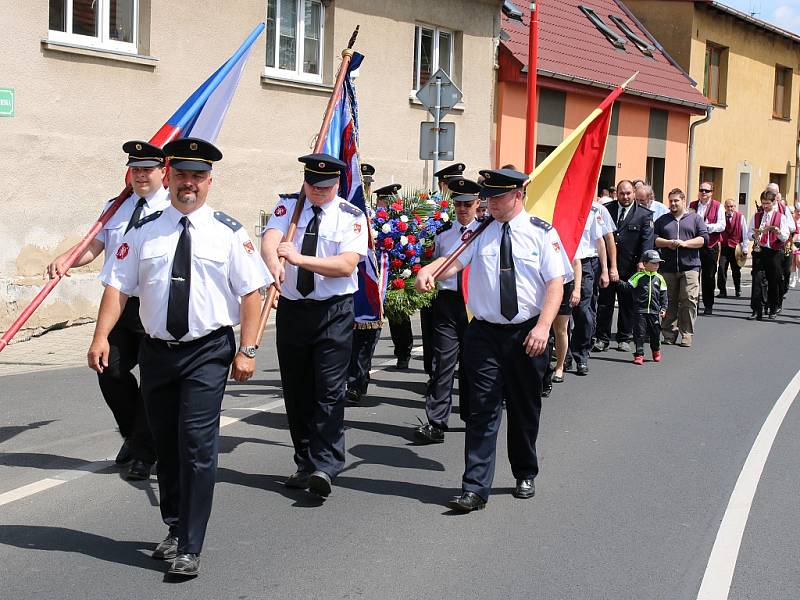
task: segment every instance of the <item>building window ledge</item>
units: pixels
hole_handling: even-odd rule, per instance
[[[88,56],[109,60],[137,64],[154,68],[159,59],[152,56],[133,54],[113,50],[97,48],[75,44],[54,41],[46,38],[41,40],[41,45],[43,49],[49,51]]]
[[[777,115],[773,115],[772,118],[774,120],[786,122],[791,122],[791,118]]]
[[[712,105],[716,108],[726,109],[728,105],[725,103],[710,101]]]
[[[261,74],[261,82],[263,86],[302,90],[326,94],[330,94],[334,87],[333,85],[299,80],[281,78],[270,75]]]
[[[409,92],[409,104],[417,106],[424,106],[422,104],[416,97],[417,90],[413,90]],[[458,113],[463,113],[466,108],[464,102],[460,102],[451,108],[451,111]]]

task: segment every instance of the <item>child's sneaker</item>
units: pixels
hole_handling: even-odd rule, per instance
[[[637,365],[643,365],[644,361],[644,356],[640,355],[636,355],[633,360],[633,363]]]
[[[654,362],[660,362],[662,358],[662,356],[661,351],[653,351],[652,357]]]

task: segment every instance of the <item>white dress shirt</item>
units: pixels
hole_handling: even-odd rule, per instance
[[[530,214],[523,210],[509,222],[519,312],[511,322],[501,315],[499,270],[502,223],[494,221],[480,234],[479,238],[469,245],[457,260],[464,266],[471,265],[468,289],[468,309],[476,318],[498,324],[521,323],[539,315],[544,302],[547,282],[563,276],[567,282],[573,279],[573,270],[554,227],[545,228],[532,222]]]
[[[260,255],[243,227],[222,213],[217,213],[206,204],[188,215],[192,254],[189,302],[189,332],[179,341],[188,341],[202,337],[224,326],[238,325],[240,318],[240,297],[270,285],[273,280]],[[166,327],[171,275],[175,251],[183,228],[179,221],[184,215],[170,204],[159,217],[129,231],[118,248],[109,252],[113,258],[105,266],[100,278],[103,283],[113,287],[128,295],[139,287],[140,315],[146,333],[152,337],[169,341],[174,339]]]
[[[669,212],[669,210],[663,203],[656,200],[653,200],[648,208],[650,210],[653,212],[653,221],[654,221],[661,216]]]
[[[702,201],[698,201],[696,211],[699,216],[704,219],[707,225],[708,233],[722,233],[725,229],[725,218],[724,207],[720,204],[717,211],[716,220],[713,224],[706,219],[706,213],[711,200],[708,201],[705,205]]]
[[[480,225],[480,221],[475,221],[465,226],[455,220],[452,223],[452,227],[435,236],[435,246],[432,258],[447,257],[461,245],[462,239],[467,230],[473,231]],[[457,291],[458,287],[458,278],[463,275],[459,273],[449,278],[438,281],[437,284],[439,290],[444,290]]]
[[[598,256],[596,242],[603,237],[606,228],[601,210],[594,203],[590,210],[575,256],[575,258],[579,260]]]
[[[125,201],[97,235],[95,239],[103,242],[106,251],[104,259],[104,266],[113,258],[115,251],[121,243],[136,206],[141,197],[134,193]],[[170,206],[169,191],[159,185],[156,190],[144,198],[146,202],[143,208],[140,218],[144,218],[155,212],[163,210]],[[105,205],[103,212],[109,207],[113,200]]]
[[[748,231],[757,246],[769,246],[768,241],[768,234],[764,233],[760,234],[755,231],[756,227],[755,221],[756,213],[751,219]],[[789,229],[788,220],[785,214],[779,212],[781,218],[779,227],[780,231],[777,235],[780,242],[785,242],[789,236]],[[769,213],[763,213],[760,225],[762,229],[771,224],[777,209],[773,207]]]
[[[367,220],[362,211],[347,201],[338,196],[323,206],[318,225],[318,238],[316,256],[321,258],[337,256],[347,252],[353,252],[362,257],[367,256],[368,246]],[[304,296],[297,291],[297,267],[286,262],[285,267],[285,279],[281,286],[281,295],[290,300],[308,299],[317,300],[325,300],[335,296],[353,294],[358,288],[357,267],[348,277],[327,277],[314,273],[314,289],[308,296]],[[297,196],[281,196],[267,225],[267,229],[275,229],[285,235],[288,230],[297,200]],[[314,216],[311,202],[305,200],[293,242],[298,251],[301,251],[303,238],[308,224]]]
[[[607,208],[603,203],[596,202],[592,205],[598,208],[602,217],[602,226],[603,236],[615,232],[617,228],[615,223],[610,214]]]

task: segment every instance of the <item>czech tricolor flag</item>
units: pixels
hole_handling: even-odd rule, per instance
[[[558,233],[566,253],[571,262],[574,258],[596,193],[610,125],[613,104],[624,91],[624,85],[614,90],[531,174],[524,201],[525,209],[532,214],[552,224]]]
[[[252,32],[233,55],[197,89],[165,123],[149,142],[160,147],[173,140],[186,137],[198,138],[213,143],[217,137],[246,63],[255,41],[265,29],[265,25],[262,21]]]

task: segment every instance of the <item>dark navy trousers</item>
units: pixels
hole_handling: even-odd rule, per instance
[[[276,330],[277,348],[283,391],[291,435],[295,451],[294,460],[299,471],[310,473],[319,470],[333,478],[343,469],[345,461],[344,413],[347,373],[352,351],[354,308],[352,295],[333,297],[325,301],[280,299],[276,316]]]
[[[544,354],[532,358],[525,353],[523,342],[537,321],[537,317],[516,326],[496,325],[476,319],[471,320],[466,332],[464,353],[466,366],[469,371],[470,397],[469,415],[466,422],[465,453],[465,470],[462,482],[463,491],[472,491],[485,500],[489,499],[495,468],[497,438],[502,418],[502,405],[505,398],[508,421],[507,428],[508,455],[513,475],[516,480],[537,476],[539,470],[536,448],[540,419],[542,386],[551,351],[549,343]]]
[[[230,367],[236,351],[235,338],[231,327],[223,327],[200,339],[170,347],[166,343],[145,337],[140,355],[141,387],[148,419],[155,439],[158,462],[157,473],[162,517],[171,534],[178,536],[178,553],[200,553],[211,511],[217,464],[220,411]]]
[[[429,423],[446,430],[451,409],[453,384],[458,364],[459,398],[459,411],[462,420],[466,420],[468,412],[468,392],[467,373],[463,358],[463,339],[468,323],[466,309],[462,295],[456,291],[440,290],[437,294],[433,306],[433,352],[431,381],[426,394],[426,412]]]
[[[596,318],[596,307],[593,303],[593,298],[599,285],[600,262],[598,257],[582,258],[581,265],[582,274],[581,285],[581,296],[579,304],[572,308],[572,315],[574,325],[570,342],[570,352],[576,364],[588,364],[589,355],[592,345],[592,339],[594,335]]]
[[[355,328],[353,334],[352,350],[347,375],[347,389],[353,389],[363,394],[367,393],[370,380],[370,374],[373,356],[382,331],[380,327],[363,329]]]

